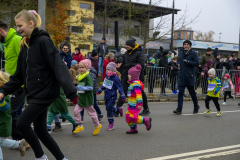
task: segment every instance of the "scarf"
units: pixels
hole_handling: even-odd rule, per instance
[[[84,79],[89,73],[89,71],[88,71],[84,73],[79,75],[78,77],[78,81],[80,81]]]
[[[115,73],[117,72],[110,72],[105,74],[109,77],[110,77],[117,74]]]

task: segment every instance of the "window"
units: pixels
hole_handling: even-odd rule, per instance
[[[80,43],[79,48],[85,50],[90,50],[90,45],[82,44],[81,45]]]
[[[82,27],[74,26],[69,26],[69,31],[72,33],[82,34],[83,32],[83,28]]]
[[[181,39],[181,31],[178,31],[177,34],[177,39]]]
[[[187,32],[187,39],[190,40],[191,36],[191,32]]]
[[[80,8],[83,9],[91,9],[91,4],[81,3],[80,4]]]
[[[93,19],[89,18],[82,18],[81,21],[81,23],[89,24],[93,24]]]
[[[67,12],[68,16],[75,16],[75,10],[68,10]]]
[[[110,23],[109,26],[109,32],[111,35],[115,35],[115,24],[114,23]]]
[[[132,35],[136,37],[139,37],[140,33],[140,26],[134,25],[133,28]]]
[[[104,23],[102,23],[99,21],[94,20],[93,22],[94,26],[94,33],[103,33],[103,31],[104,25],[103,27]],[[106,26],[106,34],[108,34],[108,26]]]

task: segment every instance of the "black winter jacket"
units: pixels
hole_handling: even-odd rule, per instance
[[[128,80],[128,70],[133,67],[137,65],[138,64],[140,64],[142,68],[141,72],[140,77],[139,76],[140,81],[144,82],[144,74],[145,64],[145,60],[144,56],[142,52],[142,50],[136,42],[135,48],[133,48],[133,50],[126,51],[125,56],[124,54],[123,66],[122,64],[123,68],[123,72],[122,77],[121,79],[125,81],[126,80]],[[131,53],[130,55],[128,54]]]
[[[10,76],[10,81],[5,84],[3,88],[2,92],[5,96],[12,93],[18,89],[24,84],[24,87],[26,92],[28,103],[46,104],[54,102],[60,94],[60,84],[63,89],[67,97],[73,100],[78,97],[76,93],[77,91],[70,74],[66,65],[61,58],[58,51],[55,47],[48,33],[45,31],[35,28],[32,33],[28,44],[30,48],[28,48],[25,46],[21,49],[18,60],[17,69],[14,75]]]
[[[223,69],[223,62],[220,62],[220,59],[216,58],[216,69]]]
[[[173,71],[172,69],[171,72],[170,76],[177,76],[178,74],[178,64],[173,62],[172,60],[169,64],[169,65],[173,67]]]

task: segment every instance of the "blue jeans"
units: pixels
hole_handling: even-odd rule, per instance
[[[103,62],[104,58],[103,57],[99,57],[98,68],[98,73],[100,73],[100,68],[101,70],[101,76],[103,73]]]
[[[102,113],[98,105],[97,104],[97,100],[96,102],[97,98],[96,100],[96,94],[94,94],[94,109],[96,110],[97,114],[102,114]],[[84,108],[80,113],[83,118],[84,115]]]
[[[55,123],[60,122],[59,118],[61,115],[62,114],[58,114],[56,115],[54,121],[55,119]]]
[[[16,148],[20,147],[19,146],[19,142],[15,140],[5,139],[2,137],[0,137],[0,160],[3,160],[3,156],[2,152],[1,147]]]

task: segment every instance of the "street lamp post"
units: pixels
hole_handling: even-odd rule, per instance
[[[221,35],[222,33],[220,31],[219,36],[219,43],[221,40]]]

